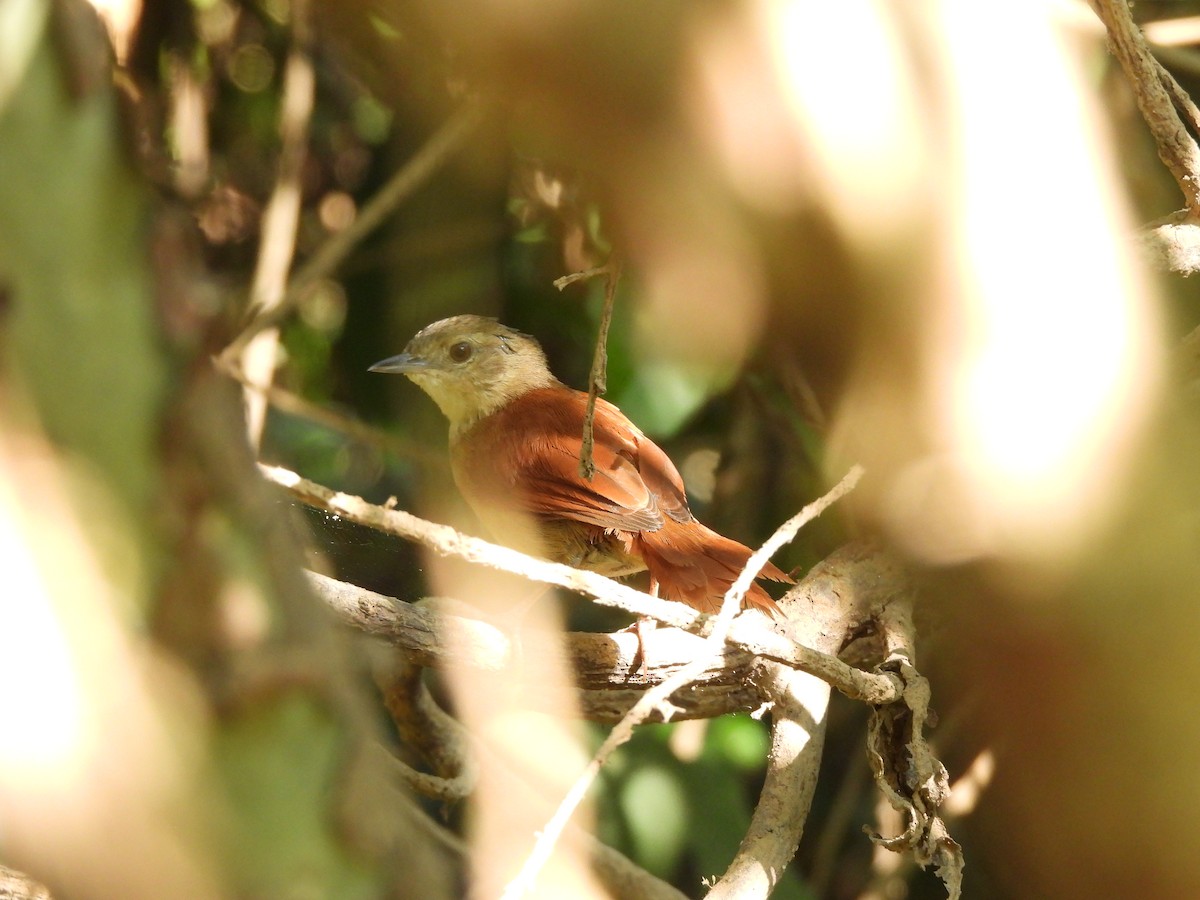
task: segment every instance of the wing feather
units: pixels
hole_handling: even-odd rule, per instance
[[[454,449],[455,476],[464,495],[494,504],[506,498],[509,503],[536,515],[567,518],[614,531],[642,532],[659,530],[663,524],[663,507],[674,520],[687,508],[681,479],[665,455],[612,405],[599,399],[594,426],[593,459],[597,470],[589,482],[577,471],[587,395],[560,386],[532,391],[510,402],[466,433]],[[649,486],[640,457],[646,447],[653,447],[670,468],[661,476],[651,473]]]

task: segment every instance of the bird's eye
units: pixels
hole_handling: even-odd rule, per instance
[[[473,347],[468,341],[461,341],[449,347],[449,355],[452,360],[457,363],[462,363],[470,359],[473,354]]]

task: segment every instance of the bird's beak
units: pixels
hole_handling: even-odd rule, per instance
[[[407,353],[403,353],[385,359],[370,366],[368,371],[389,374],[407,374],[428,371],[437,367],[426,358]]]

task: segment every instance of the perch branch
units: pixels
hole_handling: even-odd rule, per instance
[[[692,682],[706,667],[707,653],[690,662],[665,680],[646,691],[633,707],[611,731],[576,781],[543,831],[539,834],[534,847],[519,873],[506,888],[503,898],[517,898],[530,891],[537,875],[548,860],[565,826],[603,766],[614,751],[631,739],[635,728],[646,721],[652,712],[659,711],[665,721],[670,721],[676,710],[669,700],[674,693]],[[712,622],[712,628],[705,641],[711,654],[724,646],[734,615],[738,612],[747,590],[770,557],[786,543],[792,540],[801,527],[819,515],[856,485],[862,473],[861,467],[855,465],[838,485],[783,524],[761,548],[752,554],[726,593],[719,613]]]
[[[597,574],[545,561],[463,534],[450,527],[432,523],[405,512],[373,505],[355,496],[337,492],[278,467],[260,466],[260,472],[304,503],[336,514],[354,522],[416,541],[437,552],[585,594],[602,604],[688,630],[709,617],[684,605],[655,598]],[[876,704],[890,703],[901,695],[903,685],[895,674],[866,672],[853,667],[832,656],[799,645],[774,629],[758,616],[736,617],[730,628],[729,643],[740,650],[788,665],[826,680],[850,698]]]
[[[388,509],[368,503],[357,496],[335,491],[301,477],[286,469],[270,466],[260,466],[260,471],[270,480],[288,489],[296,498],[313,507],[326,510],[354,522],[418,542],[443,556],[454,556],[476,564],[587,594],[602,604],[619,608],[638,616],[646,616],[676,627],[686,628],[695,624],[703,615],[682,604],[657,599],[597,574],[546,561],[461,533],[451,527],[430,522],[399,510]]]

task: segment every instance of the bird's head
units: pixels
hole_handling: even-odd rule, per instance
[[[543,350],[535,339],[488,318],[472,315],[460,315],[435,322],[416,334],[402,353],[372,365],[369,370],[374,372],[404,374],[431,397],[450,421],[452,436],[528,391],[559,383],[550,372]]]

